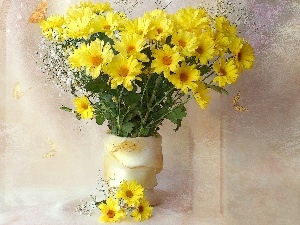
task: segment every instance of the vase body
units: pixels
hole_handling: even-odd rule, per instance
[[[146,196],[152,205],[157,205],[159,200],[153,189],[157,184],[156,175],[163,170],[162,140],[161,136],[139,137],[133,138],[121,137],[111,134],[106,134],[103,141],[104,147],[104,175],[106,180],[108,180],[110,188],[118,187],[123,180],[135,180],[144,187]]]

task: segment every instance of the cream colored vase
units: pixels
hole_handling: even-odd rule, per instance
[[[163,170],[162,140],[162,136],[141,137],[131,138],[121,137],[111,134],[106,134],[103,141],[104,143],[104,167],[105,177],[109,182],[109,187],[118,187],[123,180],[135,180],[144,187],[146,196],[152,205],[155,205],[159,203],[159,198],[154,189],[157,184],[156,175]]]

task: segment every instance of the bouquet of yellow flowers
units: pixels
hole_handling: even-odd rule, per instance
[[[176,131],[181,125],[181,121],[186,115],[185,105],[190,99],[194,98],[202,109],[206,108],[209,101],[209,89],[226,94],[225,86],[236,82],[243,70],[252,69],[255,56],[251,45],[243,38],[239,37],[236,26],[229,21],[225,16],[212,16],[203,8],[195,8],[191,7],[180,9],[175,14],[170,14],[160,8],[143,14],[140,18],[130,19],[123,13],[114,11],[108,3],[82,2],[69,8],[65,16],[53,15],[40,22],[42,33],[46,38],[43,47],[50,49],[47,54],[41,56],[44,62],[43,69],[54,77],[69,88],[74,96],[75,110],[68,107],[61,108],[75,113],[79,119],[95,119],[96,123],[100,125],[107,121],[112,134],[125,137],[140,137],[156,135],[164,119],[168,119],[177,125]]]

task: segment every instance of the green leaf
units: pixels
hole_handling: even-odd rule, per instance
[[[200,70],[202,76],[211,70],[211,68],[206,65],[202,65],[196,68]]]
[[[96,118],[96,122],[98,125],[102,125],[104,123],[105,119],[106,118],[101,115],[97,114],[96,113],[96,117],[94,118]]]
[[[92,80],[87,83],[85,87],[87,91],[98,92],[110,90],[110,86],[108,85],[106,81],[98,79],[94,79],[96,80]]]
[[[60,109],[61,109],[68,112],[72,112],[73,110],[72,109],[65,106],[61,106]]]
[[[126,122],[128,123],[123,123],[121,127],[122,135],[122,136],[126,137],[129,136],[129,135],[132,131],[135,124],[131,122]]]
[[[206,84],[206,87],[218,92],[222,94],[224,94],[228,95],[228,91],[225,89],[216,85]]]
[[[177,128],[176,126],[175,131],[177,131],[181,125],[181,122],[183,118],[187,115],[186,110],[186,108],[182,105],[180,106],[179,106],[172,110],[171,113],[170,113],[165,117],[168,119],[172,122],[177,125]]]

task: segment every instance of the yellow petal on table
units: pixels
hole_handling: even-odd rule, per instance
[[[235,97],[234,97],[232,101],[233,105],[233,106],[236,110],[241,112],[248,111],[248,109],[244,107],[239,104],[240,94],[240,90]]]
[[[28,92],[31,88],[30,87],[27,91],[23,92],[20,91],[20,83],[18,82],[14,85],[13,92],[13,98],[15,99],[19,99]]]
[[[38,23],[45,19],[46,18],[47,8],[47,2],[46,0],[42,0],[38,6],[35,11],[34,10],[28,20],[31,23]]]
[[[55,156],[56,151],[57,152],[56,150],[56,146],[52,140],[48,139],[48,143],[52,150],[43,155],[42,158],[49,158]]]

